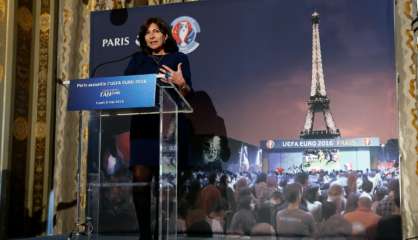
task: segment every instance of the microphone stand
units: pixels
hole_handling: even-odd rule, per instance
[[[93,229],[91,224],[90,219],[87,218],[85,222],[81,222],[81,173],[82,139],[82,131],[83,127],[82,110],[78,111],[79,118],[78,141],[79,141],[78,146],[77,163],[76,167],[77,171],[76,176],[77,180],[76,193],[77,191],[76,200],[76,217],[75,221],[76,229],[70,232],[66,240],[72,240],[73,238],[78,239],[81,235],[85,235],[89,239],[91,239],[91,234]],[[68,86],[71,81],[63,81],[59,78],[57,81],[59,85],[63,86],[68,92],[69,90]],[[80,227],[84,227],[83,231]]]
[[[120,58],[107,61],[104,62],[97,65],[97,67],[96,65],[92,71],[92,73],[90,77],[94,77],[96,74],[97,70],[104,66],[112,63],[116,63],[127,59],[133,56],[136,52],[132,53],[128,55],[121,57]]]
[[[78,110],[79,118],[79,127],[78,132],[79,140],[77,162],[77,194],[76,198],[77,202],[76,218],[75,222],[76,226],[76,230],[74,230],[68,235],[67,240],[72,240],[74,236],[78,240],[81,235],[87,236],[88,239],[91,239],[93,230],[93,226],[91,222],[91,218],[86,216],[86,221],[84,222],[81,221],[81,169],[82,143],[82,124],[83,126],[82,110]],[[104,62],[96,66],[92,71],[90,78],[94,77],[98,69],[106,65],[113,63],[122,61],[131,57],[135,54],[135,52],[125,56],[121,57],[121,58]],[[63,81],[59,78],[57,82],[69,91],[68,84],[69,86],[70,81]],[[99,113],[99,119],[100,129],[99,142],[101,142],[100,137],[101,139],[101,117]],[[84,227],[83,231],[80,227]],[[99,159],[99,165],[101,160]]]

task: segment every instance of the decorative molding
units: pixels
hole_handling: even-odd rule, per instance
[[[0,81],[1,83],[4,79],[4,65],[0,63]],[[1,43],[0,45],[1,47]]]
[[[47,143],[50,139],[49,134],[50,129],[48,125],[51,113],[47,112],[49,103],[48,98],[51,94],[48,90],[48,78],[51,68],[49,61],[50,56],[50,51],[52,51],[52,47],[50,47],[50,28],[51,24],[50,17],[50,1],[41,1],[37,3],[40,5],[40,10],[37,14],[36,29],[38,32],[36,41],[39,41],[38,50],[34,53],[38,55],[37,57],[37,62],[34,63],[36,71],[34,80],[36,93],[34,94],[35,98],[33,99],[35,108],[32,113],[34,117],[33,125],[34,131],[34,135],[32,139],[34,147],[34,155],[31,161],[33,161],[33,168],[31,169],[33,176],[32,183],[32,202],[30,212],[41,217],[38,221],[44,221],[46,217],[46,213],[48,200],[48,195],[45,193],[48,188],[48,182],[45,182],[45,175],[49,173],[49,167],[50,153],[48,150]]]
[[[13,108],[11,127],[13,134],[10,157],[11,167],[11,181],[13,192],[10,196],[9,219],[8,223],[12,234],[23,234],[29,231],[30,218],[27,210],[28,206],[28,191],[27,175],[29,167],[29,154],[28,150],[31,128],[30,123],[30,97],[31,81],[32,37],[32,2],[27,0],[21,0],[16,5],[16,18],[17,24],[15,46],[16,48],[14,56],[15,60],[14,88],[12,96],[14,105]]]
[[[27,32],[32,30],[33,22],[32,13],[30,9],[26,6],[23,6],[19,8],[17,12],[17,20],[18,26],[22,29]]]
[[[403,221],[403,229],[404,239],[418,235],[418,206],[415,199],[418,195],[417,184],[418,176],[416,175],[417,147],[417,138],[418,134],[417,121],[416,78],[416,49],[414,37],[411,25],[413,18],[413,2],[410,0],[403,0],[395,2],[395,20],[396,58],[398,79],[398,88],[399,124],[399,143],[401,158],[400,157],[401,206],[401,210]]]
[[[72,159],[74,160],[77,152],[76,147],[75,133],[68,133],[68,129],[75,129],[76,127],[74,123],[75,117],[68,114],[66,110],[67,98],[67,89],[58,84],[57,89],[56,109],[55,142],[54,186],[55,196],[55,210],[59,204],[66,202],[72,202],[75,198],[75,176],[74,165]],[[57,62],[58,78],[65,80],[70,80],[72,53],[71,48],[72,38],[72,31],[76,26],[74,14],[78,11],[75,1],[69,1],[61,0],[59,3],[60,9],[58,10],[59,14],[57,51],[59,61]],[[54,233],[61,234],[74,230],[74,213],[73,208],[70,209],[56,210],[56,223]]]
[[[4,23],[5,22],[6,12],[6,0],[0,0],[0,24]]]
[[[21,141],[23,141],[27,139],[28,138],[29,130],[29,125],[27,120],[28,119],[20,116],[17,116],[14,120],[13,136],[16,140]]]

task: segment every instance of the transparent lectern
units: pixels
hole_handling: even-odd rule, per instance
[[[176,225],[177,215],[177,175],[178,141],[178,114],[185,113],[190,113],[194,110],[173,84],[168,84],[155,80],[155,93],[148,96],[154,95],[155,104],[151,107],[127,108],[99,107],[87,107],[87,110],[94,110],[91,115],[97,129],[96,143],[96,154],[89,154],[88,165],[87,208],[86,217],[91,234],[94,239],[99,239],[108,234],[114,235],[119,234],[138,234],[138,227],[131,195],[133,188],[140,187],[146,184],[133,182],[126,157],[123,153],[122,147],[113,145],[108,149],[103,149],[102,141],[115,143],[115,136],[107,136],[103,128],[103,123],[113,118],[118,120],[123,125],[129,122],[129,117],[135,115],[146,115],[153,114],[159,116],[159,170],[158,179],[152,183],[158,183],[158,188],[151,187],[159,192],[150,191],[155,201],[151,201],[154,214],[151,220],[153,226],[158,226],[158,239],[177,239],[177,229]],[[102,99],[109,92],[120,93],[115,83],[124,83],[111,77],[106,79],[107,84],[111,89],[98,85],[100,89],[91,94],[98,94],[98,98]],[[117,138],[123,138],[125,134],[118,134]],[[130,138],[125,136],[125,141]],[[157,198],[159,203],[154,203]],[[142,95],[138,92],[133,94]],[[155,194],[159,195],[155,199]]]

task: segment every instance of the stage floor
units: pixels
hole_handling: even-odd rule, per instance
[[[235,236],[219,235],[215,235],[212,237],[195,237],[179,236],[175,239],[182,240],[207,240],[211,239],[218,240],[231,240],[235,239],[262,240],[276,239],[276,237],[266,236],[251,236],[253,237],[245,236]],[[88,239],[95,240],[137,240],[138,236],[107,235],[103,235],[99,236],[93,236],[89,238],[86,236],[72,236],[71,240],[90,240]],[[55,236],[36,237],[30,238],[24,238],[14,239],[17,240],[70,240],[67,235],[59,235]]]
[[[210,240],[208,239],[215,240],[234,240],[238,239],[251,240],[270,240],[277,239],[276,237],[266,236],[251,236],[253,237],[245,236],[233,236],[219,235],[215,235],[212,237],[195,237],[179,236],[175,239],[182,240]],[[137,240],[139,236],[131,236],[111,235],[107,235],[103,236],[94,236],[90,238],[86,236],[75,236],[70,239],[72,240],[90,240],[88,239],[95,240]],[[24,238],[14,239],[17,240],[70,240],[67,235],[59,235],[55,236],[36,237],[32,238]],[[306,239],[308,238],[303,238]]]

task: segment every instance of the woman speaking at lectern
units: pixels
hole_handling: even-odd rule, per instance
[[[150,74],[157,74],[162,73],[165,77],[161,80],[173,83],[185,97],[191,90],[191,76],[188,59],[186,55],[178,51],[178,47],[176,42],[173,38],[169,27],[161,18],[149,18],[140,28],[138,35],[138,39],[140,43],[140,51],[134,54],[125,72],[125,75]],[[132,117],[130,133],[130,168],[132,172],[134,182],[147,183],[151,182],[153,176],[158,178],[159,168],[159,115],[137,115]],[[140,232],[140,239],[152,239],[152,232],[157,232],[151,230],[151,190],[150,183],[145,186],[134,187],[133,196]],[[181,120],[179,120],[179,128],[181,128]]]

